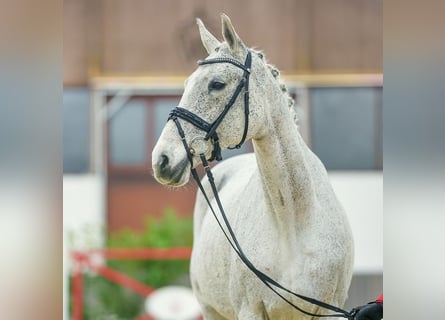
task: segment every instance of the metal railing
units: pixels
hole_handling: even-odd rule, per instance
[[[157,248],[119,249],[93,249],[82,251],[72,251],[70,255],[72,260],[72,269],[71,273],[72,285],[71,289],[72,303],[71,320],[83,320],[84,303],[83,299],[84,295],[83,276],[84,272],[90,271],[120,285],[129,289],[145,298],[156,289],[145,284],[121,272],[107,266],[103,261],[113,260],[189,260],[191,255],[191,248],[184,247],[164,249]],[[152,318],[146,314],[136,319],[139,320],[151,320]]]

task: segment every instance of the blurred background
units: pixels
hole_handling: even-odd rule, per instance
[[[99,248],[125,248],[191,246],[192,214],[196,188],[193,183],[179,190],[168,189],[155,182],[151,172],[151,153],[171,108],[177,105],[183,90],[183,81],[196,67],[196,60],[206,57],[194,18],[200,17],[214,35],[222,39],[219,15],[222,11],[229,15],[238,33],[248,46],[263,50],[269,62],[278,67],[296,102],[302,136],[327,167],[334,188],[349,216],[354,235],[356,248],[354,275],[345,309],[368,302],[382,292],[383,252],[382,209],[382,18],[382,0],[256,0],[234,1],[76,0],[64,0],[63,185],[65,275],[68,280],[75,266],[69,254],[72,250],[82,251]],[[83,319],[133,319],[143,314],[143,298],[87,270],[83,274]],[[186,260],[173,262],[129,261],[106,261],[106,264],[154,287],[172,284],[188,285]],[[66,280],[65,318],[70,319],[72,311],[72,282]],[[253,148],[248,144],[239,152],[250,152]],[[237,153],[224,153],[225,158]]]

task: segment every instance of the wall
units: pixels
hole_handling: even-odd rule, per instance
[[[355,245],[355,264],[354,269],[355,273],[379,273],[383,272],[383,175],[382,171],[364,171],[348,172],[330,171],[329,174],[332,185],[349,218],[350,224],[354,235]]]
[[[106,220],[104,208],[104,182],[101,176],[93,174],[87,174],[83,175],[63,175],[63,225],[66,243],[64,244],[70,248],[81,249],[101,246],[104,242],[103,232],[106,225]]]
[[[64,0],[64,84],[69,85],[81,85],[87,83],[89,75],[97,73],[126,74],[130,73],[145,74],[186,74],[195,68],[197,60],[206,56],[201,44],[195,20],[199,16],[214,35],[221,39],[220,13],[225,11],[231,18],[237,31],[247,45],[264,50],[269,60],[282,70],[293,72],[349,72],[382,71],[382,0],[285,0],[205,1],[201,0],[183,1],[167,0],[163,1],[149,0]]]

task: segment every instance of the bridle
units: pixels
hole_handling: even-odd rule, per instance
[[[337,317],[353,320],[358,310],[354,308],[349,312],[337,307],[318,300],[313,298],[298,294],[288,289],[261,271],[256,268],[244,253],[236,237],[224,211],[214,180],[208,161],[221,160],[221,149],[219,143],[219,139],[216,130],[228,112],[235,102],[241,91],[244,87],[244,107],[245,123],[243,135],[240,141],[235,147],[230,149],[240,148],[246,138],[249,122],[249,79],[251,72],[251,65],[252,59],[250,50],[248,50],[244,65],[236,60],[229,58],[217,58],[198,61],[198,65],[202,65],[220,63],[229,63],[243,70],[243,76],[229,101],[225,106],[221,114],[211,123],[207,122],[199,116],[181,107],[175,107],[169,114],[168,120],[173,120],[176,126],[191,166],[191,172],[210,209],[220,228],[231,246],[246,266],[270,289],[282,299],[299,311],[307,315],[314,317]],[[205,153],[198,154],[203,165],[218,207],[227,230],[225,230],[222,223],[218,217],[202,185],[199,177],[193,163],[193,158],[195,151],[187,142],[184,132],[178,118],[185,120],[196,127],[206,132],[204,140],[212,143],[213,147],[211,157],[207,161]],[[310,303],[335,312],[334,314],[315,314],[304,310],[293,303],[276,289],[282,290],[292,295]]]
[[[242,78],[236,88],[234,93],[219,116],[211,123],[209,123],[197,115],[183,108],[179,107],[174,108],[170,113],[168,119],[175,121],[176,125],[180,127],[180,125],[176,118],[180,118],[192,124],[196,127],[206,132],[204,139],[206,141],[210,141],[213,146],[212,153],[209,161],[217,160],[218,161],[222,160],[219,138],[216,131],[218,127],[236,101],[236,100],[244,87],[244,113],[245,119],[243,135],[239,143],[234,147],[228,149],[239,149],[245,141],[247,134],[249,122],[249,82],[251,63],[252,59],[250,50],[249,50],[244,64],[230,58],[217,58],[198,61],[198,65],[203,65],[219,63],[229,63],[243,70],[244,72]],[[190,153],[190,148],[186,148],[187,153]]]

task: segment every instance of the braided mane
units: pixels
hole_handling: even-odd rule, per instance
[[[289,110],[291,114],[296,125],[298,124],[298,118],[295,109],[295,103],[294,99],[290,96],[286,85],[284,81],[280,78],[280,71],[276,67],[271,64],[267,63],[266,59],[263,52],[252,49],[250,50],[255,54],[262,60],[263,60],[270,72],[276,80],[277,81],[282,92],[286,97],[287,98]]]

